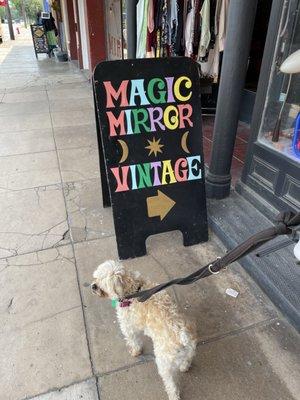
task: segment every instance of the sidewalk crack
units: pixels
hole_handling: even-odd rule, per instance
[[[13,303],[14,297],[12,297],[9,302],[8,306],[7,307],[7,311],[10,315],[11,311],[11,308]]]

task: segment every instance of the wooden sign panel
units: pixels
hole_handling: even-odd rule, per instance
[[[43,26],[41,25],[31,25],[31,30],[34,47],[36,56],[37,58],[37,54],[41,54],[44,53],[49,54],[49,49],[47,40],[46,33]]]
[[[97,106],[97,119],[100,124],[99,147],[101,164],[103,147],[106,170],[113,213],[119,257],[125,259],[145,255],[146,251],[145,242],[148,236],[177,229],[182,232],[185,247],[208,240],[202,138],[199,71],[196,63],[187,58],[171,58],[169,59],[146,59],[104,62],[97,65],[94,74],[94,90]]]

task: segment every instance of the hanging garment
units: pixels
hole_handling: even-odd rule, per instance
[[[142,58],[146,57],[147,32],[148,12],[148,6],[149,0],[139,0],[137,4],[137,10],[136,8],[137,14],[137,39],[136,58]]]
[[[157,30],[156,34],[156,38],[157,44],[155,55],[156,58],[159,58],[161,54],[161,30],[159,30],[161,29]]]
[[[178,0],[177,3],[178,11],[177,16],[178,14],[178,21],[176,33],[174,48],[173,49],[176,55],[180,56],[184,54],[184,42],[183,38],[184,26],[184,1],[180,0]]]
[[[50,18],[42,18],[42,23],[46,32],[50,31],[54,31],[55,36],[59,35],[58,34],[58,31],[56,26],[54,16],[53,18],[52,13],[50,13]]]
[[[210,29],[210,0],[205,0],[202,6],[200,14],[201,16],[201,33],[199,46],[198,53],[198,60],[201,58],[205,57],[209,48],[211,38]]]
[[[156,0],[155,5],[155,22],[154,35],[154,39],[155,57],[160,57],[161,55],[161,46],[162,26],[163,12],[164,4],[165,0]]]
[[[211,38],[209,47],[212,48],[214,47],[215,41],[216,32],[215,31],[215,19],[217,3],[217,0],[210,0],[210,30]]]
[[[198,53],[198,49],[201,31],[201,20],[200,13],[202,6],[202,4],[204,0],[195,0],[195,14],[193,32],[194,30],[193,39],[193,44],[194,50],[193,52],[197,54]],[[195,50],[196,48],[196,52]]]
[[[154,20],[155,26],[155,30],[161,28],[162,21],[162,17],[164,2],[164,0],[156,0],[155,5],[155,12],[154,16],[155,16]]]
[[[216,5],[214,20],[215,27],[214,31],[216,36],[219,32],[218,30],[219,28],[219,24],[220,14],[222,3],[223,0],[217,0]]]
[[[147,51],[147,55],[146,53],[147,58],[150,58],[155,57],[154,46],[154,32],[155,28],[154,13],[154,0],[149,0],[148,4],[147,21],[147,45],[146,43]]]
[[[57,38],[54,30],[48,30],[46,33],[47,40],[48,44],[50,50],[57,47]]]
[[[219,65],[220,55],[219,46],[219,42],[216,37],[216,42],[214,48],[209,50],[209,52],[208,57],[206,62],[200,62],[201,72],[202,77],[212,78],[214,83],[217,83],[219,75]]]
[[[185,26],[185,55],[189,57],[191,57],[193,53],[193,46],[194,30],[195,10],[196,12],[195,5],[195,0],[188,0],[187,7],[187,14]]]
[[[45,30],[48,44],[50,50],[52,50],[57,47],[58,42],[57,41],[58,31],[56,26],[54,16],[53,18],[52,13],[50,13],[50,18],[44,19],[44,18],[41,20]]]
[[[148,0],[147,20],[147,27],[150,33],[152,33],[155,27],[154,16],[154,0]]]
[[[178,4],[177,0],[169,0],[168,16],[169,34],[169,40],[170,52],[173,57],[176,53],[175,47],[176,43],[176,39],[178,24]]]
[[[170,38],[169,40],[170,34],[170,28],[168,22],[168,0],[164,0],[162,15],[162,19],[161,40],[161,49],[160,56],[163,57],[167,57],[171,54],[169,52],[169,48]]]
[[[214,27],[215,41],[214,47],[209,50],[207,62],[203,62],[203,60],[200,60],[201,72],[202,76],[212,78],[215,84],[218,81],[219,75],[221,51],[223,53],[226,36],[226,29],[228,14],[229,4],[229,0],[218,0],[216,2]]]
[[[219,4],[217,4],[217,8],[219,5],[219,9],[216,12],[216,22],[218,35],[219,45],[219,51],[223,51],[224,49],[225,42],[226,36],[226,28],[228,16],[229,6],[230,1],[228,0],[219,0]]]

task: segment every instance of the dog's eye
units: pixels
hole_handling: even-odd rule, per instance
[[[93,291],[94,290],[97,290],[98,286],[97,288],[97,284],[93,283],[91,287]]]

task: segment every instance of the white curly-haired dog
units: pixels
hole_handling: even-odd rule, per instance
[[[188,370],[194,357],[197,341],[196,328],[180,314],[176,305],[165,291],[156,294],[143,303],[135,299],[128,301],[121,301],[125,296],[152,287],[153,283],[143,279],[139,272],[129,272],[118,262],[110,260],[100,265],[93,274],[94,280],[91,286],[93,293],[101,297],[117,300],[116,311],[121,330],[124,336],[132,356],[137,356],[141,354],[143,345],[141,335],[143,333],[152,339],[158,371],[163,381],[170,400],[179,400],[180,398],[177,382],[178,371],[184,372]]]

